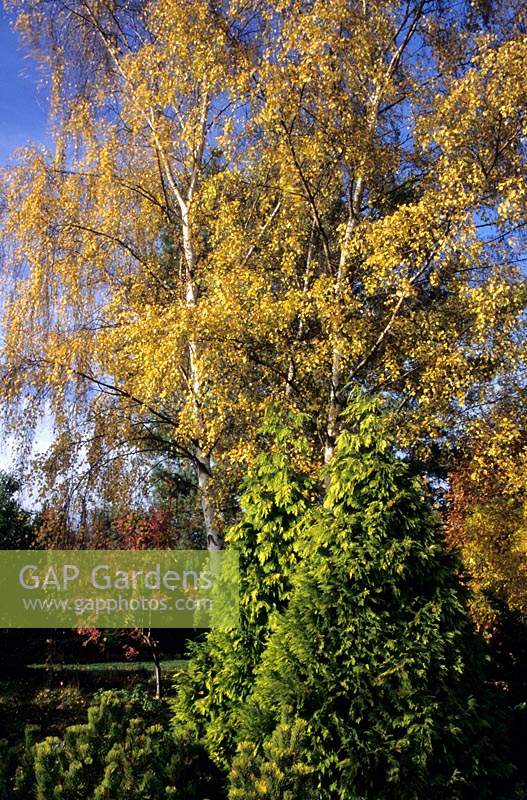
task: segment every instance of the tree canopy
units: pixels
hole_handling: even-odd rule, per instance
[[[395,396],[400,440],[426,449],[455,437],[475,408],[502,391],[523,391],[525,285],[521,271],[525,200],[525,128],[527,47],[523,3],[327,0],[94,2],[90,0],[12,0],[19,30],[49,76],[54,149],[25,148],[2,175],[2,236],[6,264],[2,395],[9,409],[18,403],[25,428],[45,407],[55,415],[57,443],[49,463],[51,480],[72,470],[83,471],[86,486],[114,492],[125,481],[107,480],[105,468],[127,474],[128,456],[146,452],[162,459],[186,459],[196,472],[209,547],[222,547],[223,513],[242,467],[257,451],[256,431],[266,408],[275,401],[312,414],[313,472],[331,458],[348,389],[355,382]]]

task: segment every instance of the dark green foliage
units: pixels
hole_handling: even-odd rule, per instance
[[[7,800],[11,797],[10,788],[10,777],[12,769],[12,764],[14,756],[14,749],[6,739],[0,739],[0,800]]]
[[[21,487],[17,480],[11,476],[0,472],[0,550],[27,549],[32,546],[35,532],[34,524],[32,516],[22,508],[16,496]]]
[[[215,799],[218,782],[214,768],[207,768],[207,758],[199,748],[177,739],[169,731],[166,707],[138,692],[102,692],[89,709],[87,723],[68,727],[62,738],[50,736],[35,746],[33,751],[35,783],[33,796],[38,800],[163,800],[190,800]]]
[[[279,800],[420,800],[427,795],[437,800],[498,797],[496,783],[504,767],[503,736],[495,706],[497,698],[484,685],[484,656],[467,620],[463,595],[453,577],[453,564],[444,553],[438,536],[437,523],[423,498],[423,488],[385,438],[382,419],[372,402],[359,396],[349,419],[351,431],[341,435],[332,465],[326,500],[303,537],[303,557],[294,577],[292,594],[286,611],[276,617],[241,726],[239,751],[231,771],[231,800],[254,797]],[[305,780],[296,780],[291,771],[277,777],[275,767],[286,761],[302,770]]]
[[[40,726],[36,725],[27,725],[24,734],[24,740],[21,751],[18,758],[18,762],[14,780],[13,797],[20,798],[28,798],[33,795],[35,784],[35,769],[34,748],[40,737],[41,731]]]
[[[29,798],[33,795],[34,783],[34,771],[33,767],[34,761],[33,747],[38,737],[40,730],[39,726],[29,725],[26,728],[23,742],[14,744],[6,739],[0,740],[0,800],[14,800],[14,798]]]
[[[203,526],[203,521],[198,500],[198,490],[196,477],[193,470],[173,457],[168,461],[159,466],[159,460],[157,456],[151,471],[150,489],[152,496],[153,507],[160,512],[167,514],[172,524],[174,539],[171,546],[176,549],[200,549],[206,547],[206,536]],[[156,438],[156,447],[165,440]],[[171,454],[168,448],[167,453]]]
[[[216,763],[227,766],[235,748],[239,711],[252,686],[253,674],[267,637],[269,616],[274,610],[283,608],[290,592],[290,577],[298,560],[297,541],[307,510],[314,500],[315,486],[306,475],[305,462],[308,456],[308,445],[302,433],[303,417],[286,417],[275,412],[267,417],[262,433],[268,448],[258,456],[245,482],[241,500],[242,520],[227,533],[226,546],[238,549],[240,564],[240,627],[234,631],[212,630],[204,643],[192,647],[189,669],[179,676],[176,682],[178,695],[174,707],[174,730],[184,730],[205,744]]]
[[[496,616],[489,637],[490,648],[490,673],[493,681],[504,689],[512,711],[510,725],[512,748],[512,757],[519,786],[515,797],[527,798],[527,624],[526,616],[517,611],[508,608],[506,602],[488,592],[485,596],[486,607]]]
[[[0,471],[0,550],[28,549],[33,545],[35,533],[35,522],[32,515],[23,509],[17,497],[21,487],[15,478]],[[41,640],[43,636],[37,632],[36,635],[28,635],[28,631],[0,630],[0,674],[19,669],[21,658],[27,653],[28,647],[32,647],[32,639]]]

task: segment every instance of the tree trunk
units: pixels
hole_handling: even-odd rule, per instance
[[[201,457],[198,455],[197,461],[198,483],[201,507],[202,511],[207,542],[207,549],[213,551],[222,550],[224,545],[223,535],[216,511],[211,496],[210,488],[211,472],[211,461],[210,457]]]
[[[151,629],[142,630],[142,637],[150,652],[153,662],[154,667],[155,689],[155,699],[161,699],[162,693],[162,684],[161,665],[158,648],[158,642],[153,638]]]
[[[155,696],[156,699],[161,699],[162,694],[161,671],[161,666],[159,658],[156,650],[154,650],[153,657],[154,663],[155,685],[156,685]]]

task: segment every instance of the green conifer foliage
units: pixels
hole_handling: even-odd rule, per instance
[[[303,800],[422,800],[426,795],[438,800],[496,798],[501,741],[494,696],[484,683],[484,655],[467,621],[463,593],[455,581],[453,565],[442,549],[437,522],[425,500],[421,481],[413,476],[384,433],[382,416],[373,402],[360,395],[348,416],[349,430],[342,434],[330,470],[327,497],[302,537],[303,556],[294,577],[292,593],[286,610],[274,620],[273,630],[257,671],[254,689],[245,710],[238,750],[231,773],[230,799]],[[285,760],[296,766],[278,776],[275,768]]]
[[[212,630],[204,642],[192,647],[189,668],[176,679],[177,698],[174,705],[174,724],[176,732],[184,731],[203,741],[212,758],[223,767],[227,767],[234,752],[240,711],[251,689],[254,672],[268,635],[270,613],[284,608],[291,589],[290,577],[298,558],[298,539],[308,509],[315,498],[316,488],[304,468],[309,455],[308,443],[302,433],[304,418],[299,415],[285,417],[274,409],[267,417],[260,435],[267,440],[267,449],[257,456],[245,481],[240,502],[242,513],[241,521],[230,529],[226,537],[226,546],[238,550],[240,569],[240,626],[234,630]]]
[[[41,730],[40,725],[25,725],[23,745],[19,748],[18,761],[14,778],[12,797],[19,798],[25,798],[32,797],[34,793],[35,779],[35,768],[34,749],[36,744],[41,737]]]
[[[259,800],[263,797],[279,798],[283,800],[294,800],[300,797],[314,800],[314,796],[311,792],[313,783],[314,767],[306,763],[308,739],[308,723],[300,718],[290,721],[285,714],[283,720],[276,726],[271,735],[264,743],[261,756],[255,760],[255,752],[253,744],[249,742],[241,742],[230,776],[230,787],[229,798],[236,800]]]
[[[3,739],[0,739],[0,800],[9,800],[9,784],[10,770],[12,755],[12,748],[7,740]]]
[[[176,739],[169,730],[166,709],[154,701],[123,691],[103,692],[89,710],[87,723],[68,727],[63,738],[49,737],[34,746],[35,800],[167,800],[218,800],[217,787],[219,783],[214,769],[208,765],[206,755],[196,746]]]

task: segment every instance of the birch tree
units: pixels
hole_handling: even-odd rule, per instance
[[[9,410],[19,403],[13,423],[27,427],[49,403],[56,419],[57,445],[48,462],[52,478],[73,470],[75,449],[87,452],[90,479],[125,470],[127,456],[146,451],[193,464],[210,548],[222,547],[222,510],[230,505],[231,485],[258,451],[256,432],[265,410],[274,402],[310,414],[313,473],[331,459],[349,389],[357,383],[396,398],[398,439],[425,452],[457,435],[480,405],[493,398],[504,376],[516,375],[518,396],[523,392],[525,286],[521,269],[525,218],[525,127],[527,46],[523,3],[375,2],[282,0],[217,2],[157,0],[142,4],[88,0],[15,0],[20,31],[49,74],[55,150],[25,149],[3,175],[2,231],[6,263],[3,397]]]

